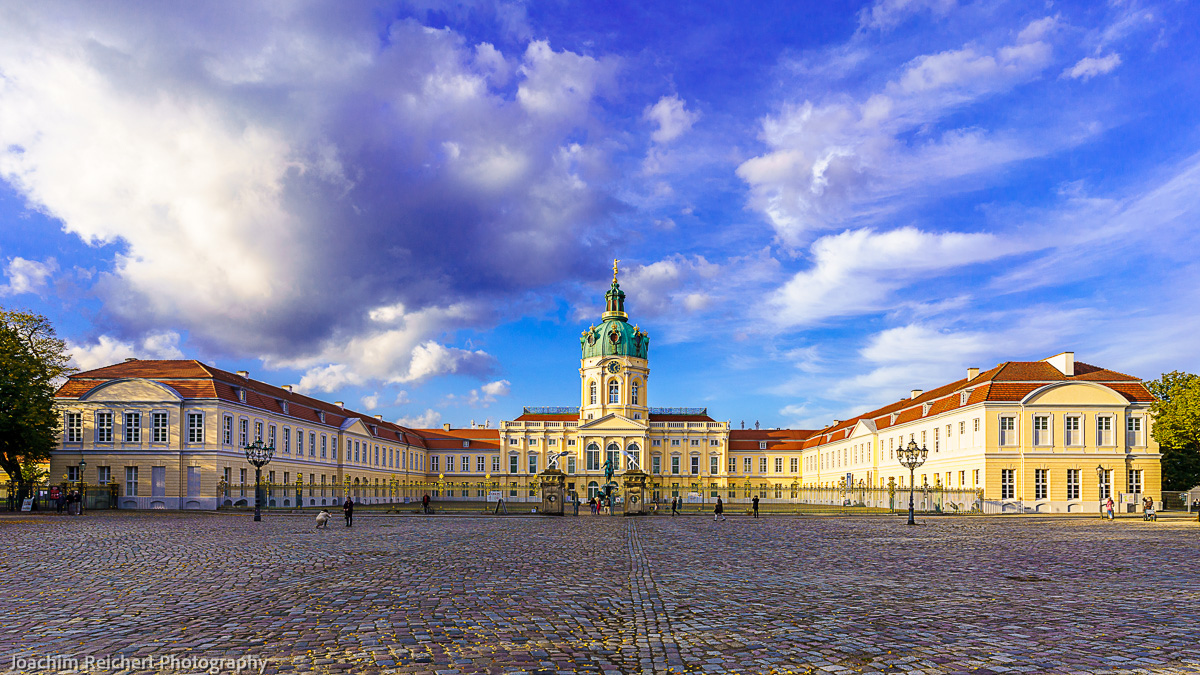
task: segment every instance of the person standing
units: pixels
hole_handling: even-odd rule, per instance
[[[678,515],[678,497],[673,497],[671,501],[671,506],[672,510],[671,515],[674,516]]]
[[[714,523],[719,518],[723,521],[727,520],[723,514],[723,503],[721,497],[718,496],[716,504],[714,510]]]
[[[430,498],[428,494],[424,494],[422,498],[422,513],[426,514],[430,513]]]
[[[67,500],[66,496],[65,491],[60,491],[57,496],[55,500],[58,515],[60,515],[63,513]]]
[[[343,505],[343,510],[346,527],[352,527],[354,503],[351,497],[347,497],[345,502]]]
[[[1105,505],[1110,522],[1114,520],[1114,507],[1115,507],[1113,499],[1109,496],[1105,504]]]
[[[754,518],[759,518],[759,498],[756,494],[752,500],[752,509]]]

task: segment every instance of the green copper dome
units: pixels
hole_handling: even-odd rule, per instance
[[[602,322],[597,326],[592,326],[581,334],[582,358],[606,356],[625,356],[648,359],[649,335],[635,326],[630,326],[623,306],[625,295],[620,289],[615,277],[612,286],[606,294],[606,310],[602,316]]]

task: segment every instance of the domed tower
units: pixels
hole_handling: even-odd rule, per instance
[[[648,423],[647,387],[649,370],[648,365],[649,335],[635,326],[630,326],[624,307],[625,294],[619,287],[617,261],[614,260],[612,285],[605,295],[606,305],[599,325],[590,326],[581,336],[581,399],[580,414],[581,422],[614,413]]]

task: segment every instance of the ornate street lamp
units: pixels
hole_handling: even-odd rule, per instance
[[[78,514],[83,515],[86,496],[86,485],[84,477],[84,472],[86,468],[87,464],[85,460],[81,459],[79,465],[79,479],[80,497],[78,509]]]
[[[275,450],[274,445],[264,445],[261,440],[257,440],[244,448],[247,461],[256,467],[255,484],[255,514],[254,518],[256,522],[261,521],[261,469],[272,460]]]
[[[1105,517],[1105,497],[1102,492],[1106,475],[1106,469],[1101,465],[1097,465],[1096,472],[1098,480],[1099,507],[1100,512],[1102,519]]]
[[[910,440],[907,446],[902,447],[898,450],[899,460],[902,465],[910,470],[910,498],[908,518],[908,525],[915,525],[914,513],[915,469],[924,464],[927,458],[928,451],[925,446],[918,446],[914,440]]]

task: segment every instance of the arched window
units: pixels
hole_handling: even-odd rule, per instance
[[[640,469],[642,464],[640,450],[640,446],[636,443],[631,443],[627,448],[627,452],[637,458],[637,462]],[[628,463],[627,459],[627,468],[629,468]]]
[[[614,472],[619,471],[621,466],[620,461],[620,447],[615,443],[610,443],[607,447],[606,458],[612,467]]]
[[[631,386],[631,405],[639,405],[640,383],[635,380]]]
[[[597,396],[597,386],[595,381],[589,382],[589,404],[594,405],[598,403]]]
[[[589,500],[595,498],[599,491],[599,487],[597,481],[590,481],[588,484],[588,490],[587,494]]]
[[[615,404],[619,403],[619,383],[616,379],[610,381],[608,390],[609,392],[608,396],[609,396],[608,400],[609,404]]]
[[[601,469],[600,454],[600,449],[596,443],[590,443],[586,449],[586,454],[587,470],[594,471]]]

